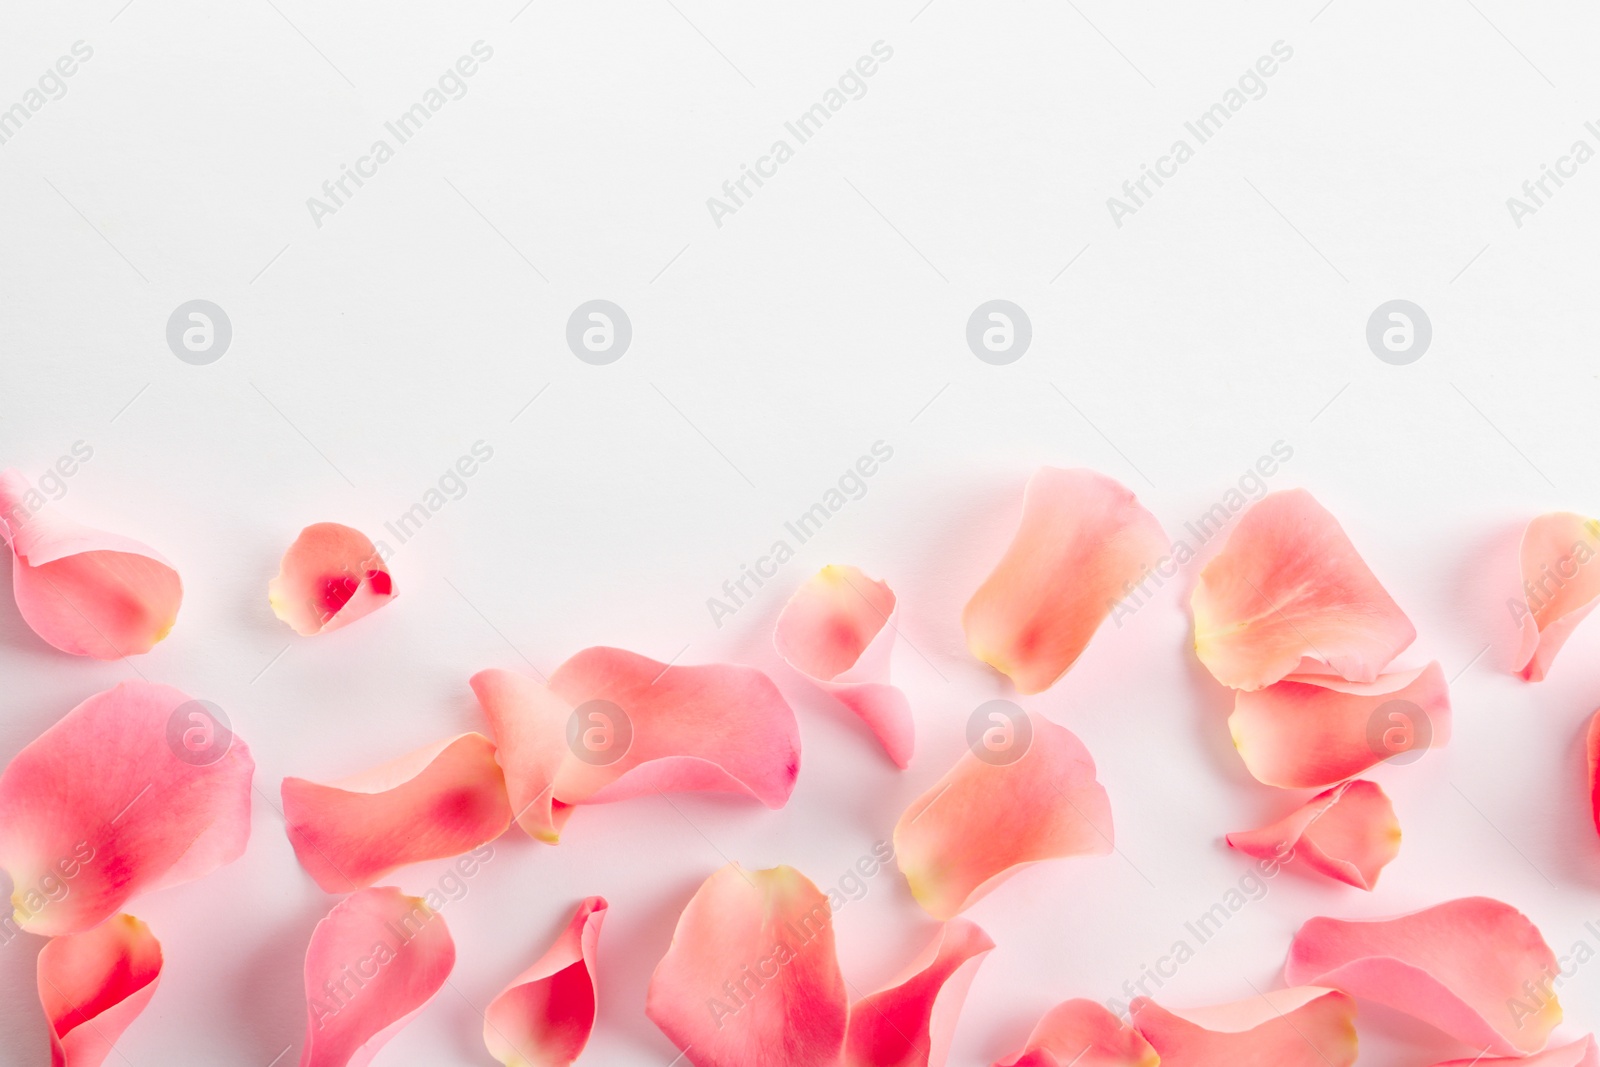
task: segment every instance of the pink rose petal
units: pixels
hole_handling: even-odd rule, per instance
[[[1349,1067],[1357,1060],[1356,1007],[1348,996],[1327,988],[1299,987],[1269,992],[1245,1001],[1177,1014],[1164,1009],[1145,997],[1136,998],[1131,1007],[1134,1024],[1159,1055],[1161,1067]]]
[[[1399,853],[1401,830],[1388,797],[1373,782],[1357,780],[1329,789],[1280,821],[1262,829],[1227,835],[1228,845],[1256,858],[1279,860],[1291,854],[1319,873],[1365,890],[1372,890],[1383,867]]]
[[[1593,1035],[1578,1042],[1549,1049],[1541,1053],[1526,1057],[1482,1057],[1457,1059],[1437,1064],[1433,1067],[1507,1067],[1512,1064],[1521,1067],[1600,1067],[1600,1055]]]
[[[602,897],[585,898],[559,940],[532,966],[512,981],[490,1004],[485,1013],[484,1040],[491,1055],[507,1067],[567,1067],[579,1058],[588,1042],[596,1017],[598,990],[594,959],[607,904]]]
[[[37,981],[40,999],[50,1026],[52,1067],[98,1067],[106,1060],[118,1038],[146,1007],[157,987],[163,964],[161,947],[145,923],[129,915],[118,915],[85,932],[53,938],[41,949],[37,963]]]
[[[977,925],[959,918],[943,926],[934,940],[902,973],[881,990],[864,997],[851,1006],[842,1067],[945,1067],[953,1033],[972,978],[994,943]]]
[[[1521,639],[1514,667],[1529,681],[1542,681],[1557,653],[1600,598],[1600,564],[1592,564],[1596,555],[1600,553],[1600,525],[1593,519],[1568,512],[1541,514],[1528,524],[1519,547],[1524,598],[1520,613]]]
[[[1156,1067],[1161,1060],[1142,1035],[1098,1003],[1085,999],[1073,999],[1058,1005],[1045,1014],[1030,1036],[1022,1052],[1006,1060],[998,1062],[992,1067]]]
[[[382,607],[397,595],[389,570],[374,544],[362,532],[341,524],[326,522],[306,526],[283,556],[278,576],[268,584],[269,601],[276,615],[299,634],[307,636],[336,630]]]

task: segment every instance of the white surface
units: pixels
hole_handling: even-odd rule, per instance
[[[81,39],[95,55],[1,152],[1,461],[34,476],[81,439],[95,449],[59,506],[154,544],[180,567],[188,593],[177,629],[137,670],[222,705],[253,749],[269,794],[286,773],[331,780],[482,722],[465,680],[484,666],[550,669],[580,647],[603,642],[682,662],[745,661],[770,669],[798,710],[803,772],[787,809],[693,796],[581,810],[555,849],[509,835],[447,916],[461,953],[453,984],[377,1060],[383,1066],[485,1063],[478,1008],[537,955],[586,893],[612,900],[601,944],[602,1014],[587,1063],[664,1067],[676,1052],[642,1013],[647,979],[689,894],[726,857],[834,882],[957,757],[968,712],[1008,687],[965,654],[958,611],[1011,536],[1026,475],[1038,464],[1089,465],[1127,482],[1175,534],[1280,438],[1295,449],[1272,487],[1307,486],[1333,511],[1421,632],[1402,664],[1439,658],[1456,682],[1457,736],[1446,752],[1375,774],[1395,799],[1406,842],[1375,895],[1285,874],[1158,993],[1178,1008],[1236,998],[1275,983],[1292,931],[1311,914],[1387,915],[1478,892],[1523,907],[1564,954],[1599,914],[1600,846],[1588,821],[1579,735],[1600,681],[1600,622],[1582,628],[1538,687],[1508,676],[1516,536],[1528,516],[1560,507],[1595,513],[1593,307],[1600,165],[1587,167],[1519,229],[1503,201],[1584,133],[1600,88],[1590,49],[1600,16],[1578,3],[1257,4],[819,3],[762,9],[710,0],[456,5],[139,0],[63,6],[9,3],[0,46],[0,107]],[[1106,627],[1064,682],[1027,703],[1082,735],[1112,796],[1120,855],[1037,867],[969,912],[999,943],[972,987],[951,1062],[977,1065],[1014,1051],[1044,1008],[1068,996],[1113,997],[1248,869],[1219,839],[1288,811],[1298,800],[1250,781],[1226,738],[1227,696],[1191,657],[1184,610],[1195,564],[1122,628]],[[305,1023],[299,968],[312,925],[333,903],[298,869],[276,814],[259,804],[249,854],[211,879],[137,902],[168,952],[160,991],[108,1062],[258,1065],[296,1060]],[[777,664],[769,631],[789,588],[828,561],[854,562],[895,586],[905,633],[894,667],[919,717],[917,762],[898,774],[849,715]],[[402,597],[379,614],[326,638],[298,640],[268,612],[264,587],[300,526],[335,519],[380,534],[479,439],[495,456],[392,560]],[[45,648],[6,605],[0,612],[0,757],[8,757],[83,697],[135,674]],[[718,629],[704,603],[880,438],[895,457],[758,597]],[[837,916],[843,970],[862,991],[893,975],[934,932],[892,869]],[[1120,230],[1104,203],[1280,39],[1294,59]],[[480,39],[494,57],[344,208],[315,228],[304,203]],[[704,203],[881,39],[894,59],[741,210],[714,226]],[[46,1054],[27,937],[0,950],[0,1065],[36,1064]],[[232,316],[233,348],[210,367],[178,362],[163,340],[167,315],[191,298],[215,300]],[[995,296],[1028,309],[1034,347],[1013,366],[980,364],[963,342],[967,314]],[[562,341],[568,313],[597,296],[628,309],[635,340],[614,366],[581,364]],[[1398,296],[1427,308],[1436,337],[1414,366],[1379,363],[1362,338],[1370,311]],[[1363,1011],[1363,1064],[1416,1065],[1464,1053],[1385,1014]],[[1572,1035],[1599,1024],[1600,967],[1587,967],[1564,987]],[[441,863],[403,872],[407,890],[431,887]]]

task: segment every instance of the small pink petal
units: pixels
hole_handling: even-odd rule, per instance
[[[1273,991],[1245,1001],[1175,1014],[1140,996],[1130,1005],[1134,1024],[1159,1055],[1161,1067],[1350,1067],[1357,1059],[1354,1001],[1342,993],[1326,988],[1302,987]]]
[[[41,949],[37,962],[37,981],[40,999],[50,1026],[52,1067],[99,1067],[111,1052],[115,1042],[144,1009],[155,992],[163,966],[162,949],[146,924],[130,915],[118,915],[85,932],[53,938]]]
[[[959,918],[943,926],[934,940],[901,974],[881,990],[864,997],[851,1006],[845,1051],[841,1067],[945,1067],[954,1030],[972,978],[995,943],[977,925]]]
[[[268,584],[269,601],[276,615],[299,634],[307,636],[336,630],[382,607],[397,595],[390,572],[375,545],[359,530],[326,521],[305,527],[284,555],[278,576]]]
[[[1600,598],[1600,565],[1589,565],[1600,552],[1600,522],[1568,512],[1542,514],[1530,521],[1521,540],[1520,557],[1524,598],[1519,614],[1522,638],[1514,667],[1529,681],[1542,681],[1557,653]]]
[[[1433,1067],[1507,1067],[1512,1064],[1521,1067],[1600,1067],[1600,1052],[1592,1035],[1572,1044],[1551,1048],[1541,1053],[1526,1057],[1503,1057],[1458,1059],[1437,1064]]]
[[[587,1045],[596,1017],[598,990],[595,962],[599,934],[608,905],[602,897],[585,898],[560,938],[534,965],[517,977],[491,1002],[485,1013],[484,1040],[491,1055],[507,1067],[570,1067]]]
[[[1142,1035],[1098,1003],[1085,999],[1073,999],[1058,1005],[1045,1014],[1030,1036],[1022,1052],[1004,1061],[997,1062],[993,1067],[1156,1067],[1161,1060]]]
[[[1600,711],[1591,719],[1587,735],[1587,761],[1589,778],[1590,800],[1592,818],[1598,832],[1600,832]]]
[[[1367,891],[1374,889],[1380,871],[1399,853],[1401,830],[1388,797],[1377,784],[1359,779],[1327,790],[1279,822],[1259,830],[1227,835],[1228,845],[1251,856],[1285,862],[1296,857],[1317,872]]]

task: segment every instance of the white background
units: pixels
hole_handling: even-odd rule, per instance
[[[187,597],[172,637],[131,665],[58,655],[0,609],[0,758],[8,758],[83,697],[140,674],[221,704],[252,748],[267,795],[289,774],[330,781],[483,722],[465,681],[482,667],[548,670],[599,642],[685,663],[733,660],[770,669],[801,719],[803,772],[787,809],[696,795],[579,810],[556,849],[511,833],[447,918],[461,953],[451,984],[384,1053],[380,1065],[486,1064],[478,1009],[544,949],[584,894],[612,901],[601,943],[601,1018],[586,1063],[665,1067],[677,1053],[642,1013],[648,979],[692,890],[724,860],[794,866],[831,886],[960,754],[968,713],[1009,686],[965,653],[958,612],[1010,539],[1027,475],[1040,464],[1092,466],[1127,483],[1175,535],[1279,439],[1295,450],[1272,487],[1307,486],[1332,510],[1420,631],[1401,666],[1439,659],[1453,678],[1457,737],[1446,751],[1374,774],[1394,798],[1406,843],[1374,894],[1286,873],[1157,994],[1174,1008],[1235,999],[1276,983],[1292,932],[1312,914],[1389,915],[1480,892],[1524,908],[1562,954],[1600,917],[1600,846],[1588,817],[1580,734],[1600,687],[1600,622],[1581,630],[1537,687],[1509,675],[1517,535],[1540,510],[1597,511],[1592,352],[1600,164],[1590,165],[1519,229],[1504,203],[1600,116],[1594,10],[1574,3],[1310,1],[1302,3],[818,3],[760,8],[712,0],[309,5],[301,0],[95,0],[81,6],[9,3],[0,40],[0,107],[13,103],[78,39],[95,55],[1,152],[0,461],[35,477],[81,439],[95,450],[58,507],[152,543],[181,569]],[[1027,704],[1083,737],[1113,801],[1119,855],[1035,867],[969,912],[999,943],[972,986],[951,1062],[982,1065],[1016,1050],[1043,1010],[1068,996],[1116,997],[1248,868],[1220,837],[1279,817],[1305,798],[1254,784],[1228,743],[1228,696],[1192,658],[1185,603],[1197,563],[1122,627],[1105,627],[1067,679]],[[108,1062],[131,1066],[294,1063],[305,1027],[300,967],[311,927],[334,904],[298,869],[276,812],[260,802],[248,854],[210,879],[137,901],[167,952],[159,993]],[[769,633],[790,588],[835,560],[889,580],[902,599],[895,673],[917,710],[918,758],[897,773],[849,714],[776,662]],[[391,561],[401,598],[378,614],[326,638],[297,639],[269,612],[264,591],[288,542],[309,521],[342,520],[378,536],[479,439],[495,456]],[[935,932],[892,868],[836,917],[845,977],[862,993],[890,978]],[[895,456],[771,584],[719,630],[704,603],[880,438]],[[1267,86],[1120,230],[1104,203],[1280,39],[1295,51]],[[881,39],[895,56],[745,207],[716,227],[704,204]],[[339,213],[315,227],[305,204],[480,39],[494,57]],[[46,1053],[29,936],[0,949],[0,1064],[37,1064]],[[164,342],[167,315],[194,297],[218,302],[233,320],[233,347],[209,367],[180,363]],[[586,366],[564,346],[567,315],[596,296],[628,309],[635,340],[617,364]],[[963,340],[971,309],[999,296],[1028,310],[1035,342],[1013,366],[981,364]],[[1424,306],[1436,336],[1419,363],[1389,367],[1366,349],[1367,316],[1394,297]],[[1472,1051],[1363,1007],[1363,1064],[1423,1065]],[[1573,1037],[1598,1024],[1599,962],[1563,988]],[[438,863],[400,873],[413,893],[436,883]]]

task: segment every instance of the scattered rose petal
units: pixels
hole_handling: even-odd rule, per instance
[[[1138,1031],[1125,1023],[1100,1004],[1086,999],[1073,999],[1058,1005],[1045,1014],[1028,1039],[1023,1051],[1009,1059],[995,1063],[994,1067],[1157,1067],[1160,1060],[1152,1047]]]
[[[1047,689],[1073,665],[1104,618],[1167,551],[1169,543],[1158,522],[1122,484],[1091,470],[1042,468],[1035,472],[1025,490],[1021,523],[1004,556],[964,608],[962,621],[971,653],[1010,677],[1021,694],[1033,694]]]
[[[488,720],[496,747],[495,757],[502,769],[511,807],[519,826],[536,839],[555,844],[573,808],[555,799],[555,783],[564,758],[570,758],[565,733],[573,709],[535,680],[511,671],[490,668],[472,676],[470,683]]]
[[[37,988],[50,1028],[52,1067],[98,1067],[108,1057],[115,1042],[148,1004],[156,989],[163,966],[162,948],[145,923],[129,915],[118,915],[85,932],[53,938],[41,949],[37,962]]]
[[[692,1067],[836,1067],[846,1035],[847,995],[835,954],[831,904],[815,885],[790,866],[749,872],[732,863],[713,874],[698,890],[681,915],[670,948],[651,977],[645,1013],[683,1053]]]
[[[945,1067],[954,1029],[972,979],[994,942],[979,927],[967,920],[956,919],[942,927],[938,935],[902,973],[882,989],[852,1004],[842,1067]]]
[[[1397,856],[1402,834],[1390,800],[1378,785],[1361,779],[1328,789],[1279,822],[1259,830],[1227,835],[1228,845],[1256,858],[1282,860],[1292,855],[1317,872],[1365,890],[1372,890],[1383,867]]]
[[[1492,1067],[1516,1064],[1520,1067],[1600,1067],[1600,1055],[1593,1035],[1578,1042],[1553,1048],[1528,1057],[1490,1058],[1483,1057],[1458,1059],[1437,1064],[1433,1067]]]
[[[1587,760],[1589,775],[1591,810],[1593,820],[1598,833],[1600,830],[1600,711],[1591,719],[1587,735]]]
[[[1524,601],[1512,605],[1521,625],[1520,646],[1514,666],[1527,681],[1542,681],[1557,653],[1600,598],[1600,566],[1588,565],[1600,551],[1600,522],[1569,512],[1542,514],[1530,521],[1521,540],[1520,556]]]
[[[0,535],[13,551],[13,594],[24,621],[46,642],[64,652],[106,660],[149,652],[173,627],[182,599],[182,585],[177,571],[151,548],[130,538],[85,527],[45,509],[45,500],[16,469],[0,471]]]
[[[1332,988],[1302,987],[1274,991],[1235,1003],[1174,1014],[1141,996],[1130,1005],[1134,1024],[1159,1055],[1161,1067],[1349,1067],[1357,1058],[1354,1001]]]
[[[389,570],[373,542],[357,529],[326,521],[305,527],[284,555],[278,576],[268,584],[269,601],[276,616],[305,637],[336,630],[382,607],[397,595]]]
[[[569,1067],[584,1050],[593,1028],[597,1009],[598,985],[595,970],[595,958],[601,927],[608,905],[602,897],[585,898],[559,940],[531,967],[522,973],[492,1001],[485,1013],[484,1040],[491,1055],[507,1067]]]

